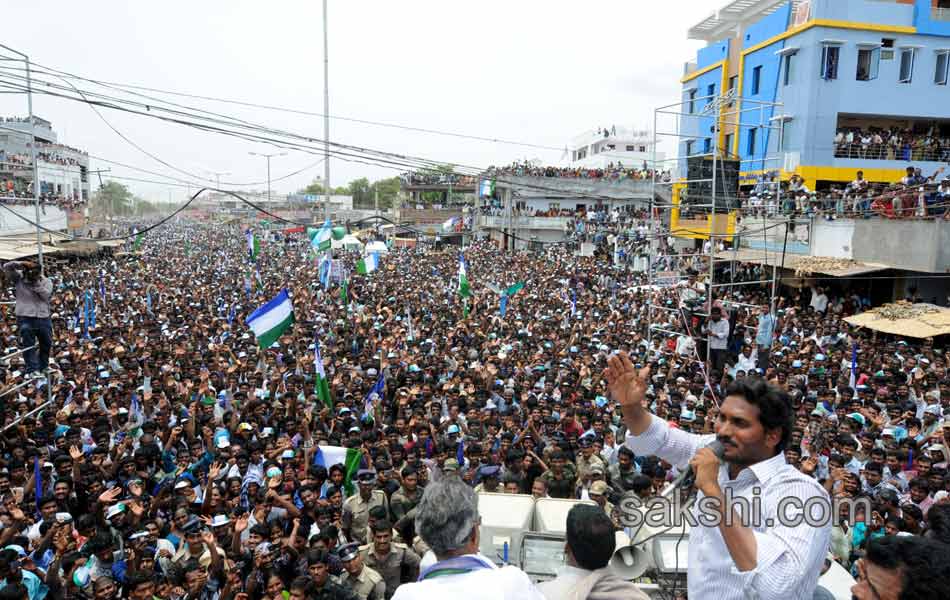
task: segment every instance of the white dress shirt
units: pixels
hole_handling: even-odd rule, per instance
[[[482,555],[473,555],[490,564],[490,568],[480,569],[461,574],[440,576],[414,583],[403,584],[396,591],[392,600],[426,600],[437,599],[466,600],[545,600],[543,596],[523,571],[513,566],[497,567]]]
[[[804,503],[813,498],[822,502],[826,512],[831,510],[829,495],[813,478],[805,475],[786,463],[784,453],[779,452],[776,456],[743,469],[735,480],[730,479],[726,464],[720,467],[719,483],[723,490],[731,487],[734,498],[746,498],[751,504],[754,488],[760,488],[761,523],[752,524],[757,545],[757,566],[753,570],[741,572],[737,569],[718,527],[697,526],[691,529],[689,538],[688,593],[690,598],[713,598],[720,600],[755,598],[773,598],[811,600],[829,547],[831,530],[831,518],[821,527],[815,528],[803,523],[796,527],[788,527],[778,522],[778,503],[782,498],[794,496]],[[626,445],[637,455],[655,455],[677,467],[683,468],[697,451],[715,439],[713,434],[700,436],[671,428],[660,418],[653,416],[649,428],[640,436],[626,435]],[[794,506],[785,505],[784,513],[788,518],[796,514]],[[766,519],[773,519],[772,526],[766,527]],[[813,512],[817,518],[818,511],[816,507]]]

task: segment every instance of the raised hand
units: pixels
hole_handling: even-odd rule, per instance
[[[608,361],[608,366],[602,374],[607,381],[609,391],[614,400],[620,403],[624,411],[632,409],[637,410],[643,408],[651,368],[647,366],[637,371],[626,353],[621,352],[611,357]]]

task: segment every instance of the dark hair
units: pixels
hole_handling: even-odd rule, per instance
[[[869,461],[864,467],[864,471],[874,472],[878,474],[883,474],[883,465],[879,462],[873,461]]]
[[[946,583],[950,578],[950,553],[943,544],[916,536],[887,536],[870,540],[866,556],[867,561],[885,569],[898,571],[902,581],[898,600],[937,600],[946,598]]]
[[[567,544],[575,561],[580,568],[591,570],[605,568],[613,555],[616,545],[613,524],[603,509],[597,506],[578,504],[571,508],[567,516],[566,525]]]
[[[325,550],[318,547],[307,552],[306,557],[307,563],[308,565],[321,564],[327,565],[329,560],[329,553]]]
[[[299,576],[293,580],[290,586],[290,590],[300,590],[305,592],[305,596],[313,596],[314,581],[308,576]]]
[[[21,583],[12,583],[4,586],[0,591],[0,600],[23,600],[28,597],[28,591],[25,585]]]
[[[794,426],[794,413],[791,403],[787,394],[778,388],[768,384],[763,380],[758,378],[748,379],[733,381],[726,389],[726,396],[735,395],[743,397],[746,401],[759,409],[759,420],[765,429],[781,429],[781,438],[776,447],[776,453],[783,451],[790,441],[792,430]]]
[[[950,504],[934,504],[929,509],[927,515],[927,519],[929,527],[927,535],[934,540],[950,545]]]
[[[639,495],[652,488],[653,482],[651,478],[645,475],[638,475],[633,478],[630,486],[632,491]]]
[[[391,532],[393,527],[392,523],[387,519],[383,518],[375,522],[374,526],[371,528],[374,534],[378,533],[382,533]]]
[[[126,581],[128,591],[134,591],[139,586],[153,581],[151,576],[149,573],[142,571],[138,571],[128,574]]]

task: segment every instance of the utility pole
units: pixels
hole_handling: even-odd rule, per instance
[[[327,0],[323,0],[323,22],[324,44],[324,139],[324,169],[325,173],[324,177],[325,193],[325,218],[329,219],[330,212],[329,210],[331,189],[330,184],[329,132],[329,102],[328,79],[328,19]]]
[[[287,152],[269,154],[253,152],[249,152],[249,156],[250,155],[265,157],[267,162],[267,201],[269,205],[271,201],[271,176],[270,161],[272,157],[279,156],[286,156]]]
[[[377,217],[378,215],[379,217],[379,203],[378,186],[374,186],[374,211]],[[377,225],[378,227],[378,222]]]

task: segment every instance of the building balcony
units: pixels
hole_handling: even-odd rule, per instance
[[[496,177],[496,189],[509,188],[516,190],[521,198],[531,198],[584,197],[623,200],[638,199],[649,200],[653,192],[652,179],[633,179],[626,177],[579,178],[557,177],[525,176],[503,174]]]
[[[511,218],[511,226],[516,229],[541,230],[549,230],[566,231],[569,221],[572,219],[568,217],[534,217],[516,216]],[[501,229],[506,228],[509,224],[507,217],[501,216],[487,216],[483,215],[478,217],[477,224],[479,227]]]
[[[850,259],[863,263],[874,263],[893,268],[929,273],[944,273],[950,270],[950,221],[939,219],[894,219],[873,218],[869,219],[841,219],[830,221],[815,219],[811,226],[811,254],[815,256],[827,256]]]
[[[14,236],[35,233],[37,229],[30,223],[35,221],[35,210],[31,199],[21,199],[22,204],[14,204],[4,203],[6,209],[0,211],[0,237],[7,236]],[[40,224],[47,229],[58,231],[67,230],[67,212],[57,207],[48,205],[41,209]]]

